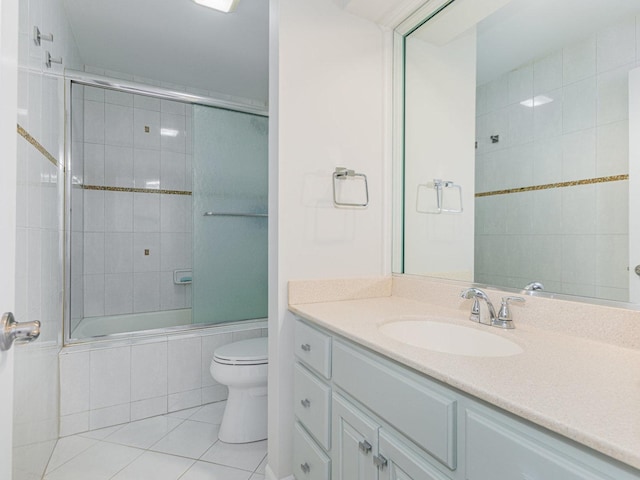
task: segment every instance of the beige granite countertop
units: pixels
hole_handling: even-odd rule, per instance
[[[468,308],[461,309],[457,301],[451,308],[391,294],[390,289],[379,296],[352,300],[322,301],[289,305],[292,312],[316,324],[442,382],[627,464],[640,469],[640,350],[546,329],[518,320],[517,307],[512,307],[517,328],[513,330],[503,330],[473,323],[468,320]],[[472,357],[435,352],[401,343],[381,334],[377,327],[391,319],[415,315],[430,315],[451,323],[490,332],[508,338],[522,347],[525,353],[508,357]]]

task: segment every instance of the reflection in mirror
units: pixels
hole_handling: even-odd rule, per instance
[[[640,162],[640,137],[628,134],[640,125],[640,0],[489,0],[475,5],[474,16],[462,14],[474,1],[457,0],[405,38],[404,91],[404,159],[403,260],[397,271],[521,289],[535,281],[544,285],[545,291],[621,301],[640,302],[640,278],[633,270],[639,259],[640,203],[632,187],[639,177],[634,170]]]

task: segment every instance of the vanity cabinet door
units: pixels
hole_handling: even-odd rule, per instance
[[[384,430],[381,430],[379,436],[379,458],[383,458],[383,465],[380,465],[380,469],[379,480],[448,480],[448,477],[428,462],[424,456],[420,454],[400,440],[391,435]]]
[[[524,427],[509,423],[504,418],[483,410],[468,409],[466,413],[466,480],[621,480],[628,477],[612,476],[599,472],[580,460],[580,456],[586,460],[586,455],[572,454],[571,450],[545,438],[533,431],[529,432]]]
[[[377,469],[374,463],[373,459],[378,450],[378,435],[379,425],[352,405],[340,395],[334,394],[332,405],[332,421],[333,425],[332,456],[333,480],[375,480],[377,476]]]

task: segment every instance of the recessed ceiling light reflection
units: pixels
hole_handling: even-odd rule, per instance
[[[555,100],[545,95],[539,95],[521,102],[519,103],[524,106],[531,108],[536,107],[550,103]]]
[[[177,137],[179,133],[179,131],[174,129],[162,128],[161,127],[160,134],[163,136],[173,137]]]
[[[194,0],[195,3],[226,13],[234,11],[236,7],[240,0]]]

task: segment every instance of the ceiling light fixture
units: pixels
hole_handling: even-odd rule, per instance
[[[539,95],[521,102],[519,103],[526,107],[532,108],[547,104],[553,102],[553,99],[547,96],[543,95]]]
[[[195,3],[226,13],[234,11],[236,7],[240,0],[194,0]]]

